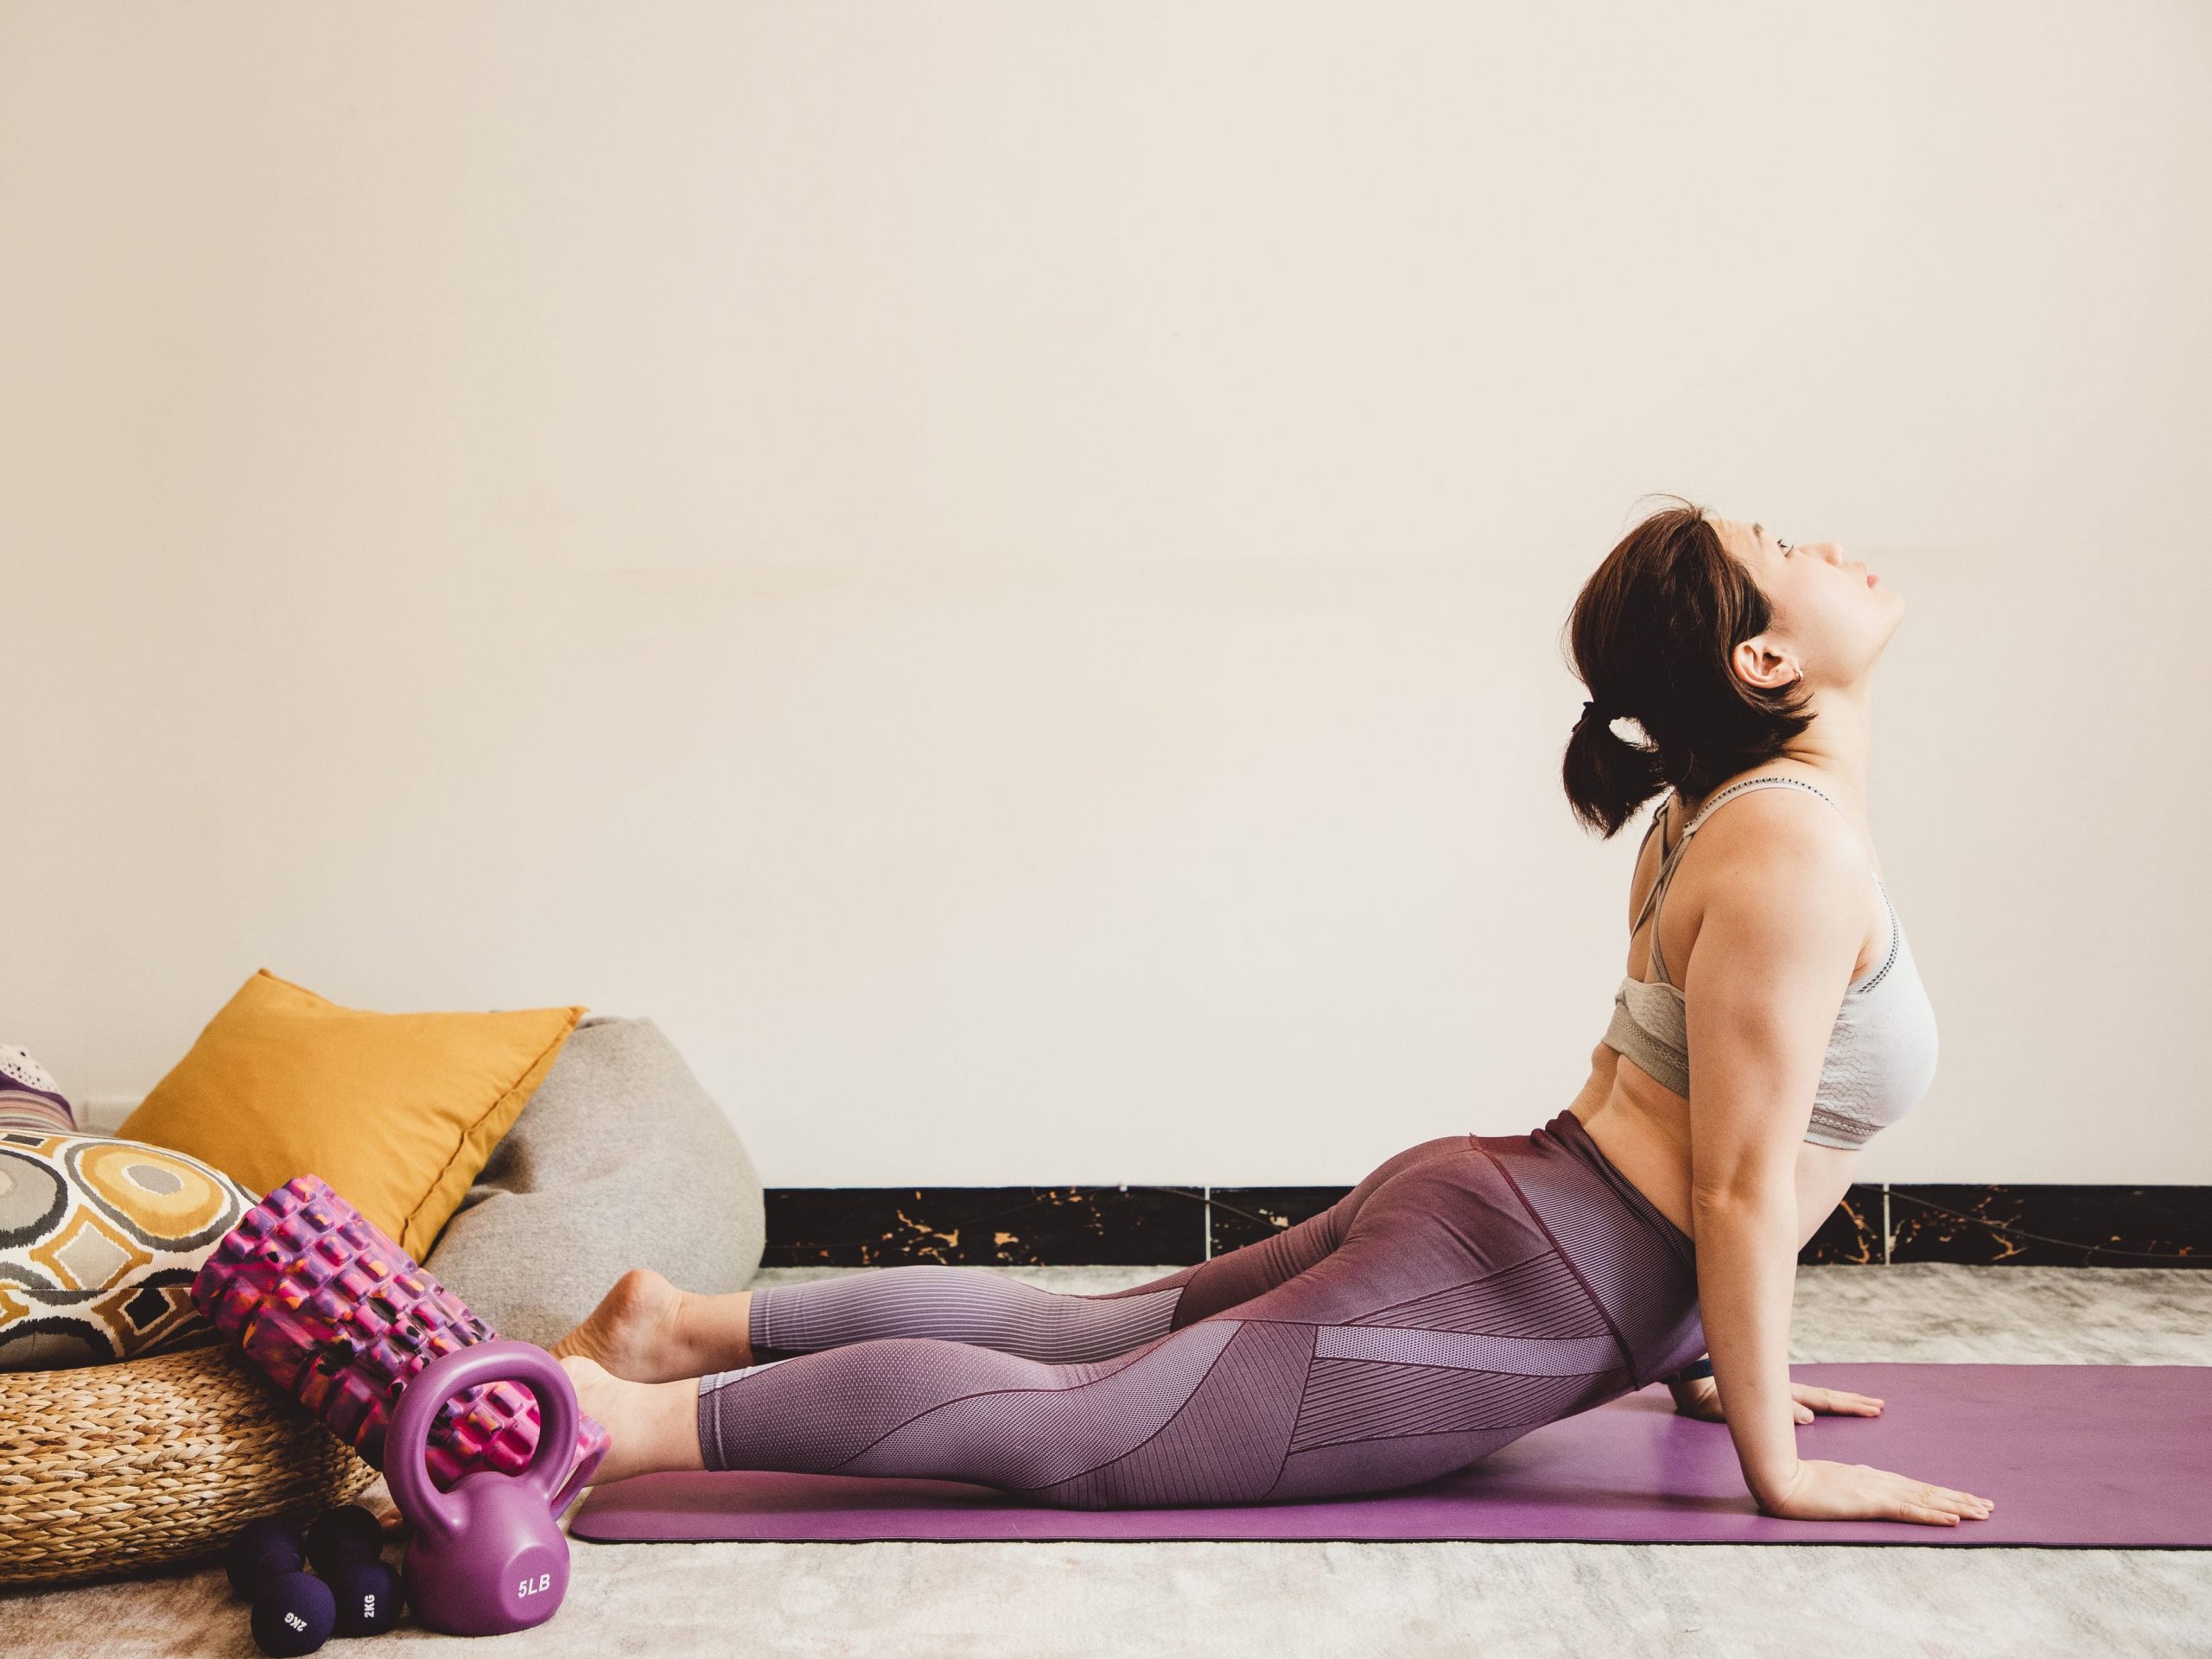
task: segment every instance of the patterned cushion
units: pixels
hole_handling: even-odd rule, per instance
[[[233,1181],[192,1157],[129,1141],[0,1126],[0,1370],[41,1370],[108,1362],[188,1347],[212,1338],[213,1332],[189,1302],[188,1286],[202,1260],[255,1200]]]

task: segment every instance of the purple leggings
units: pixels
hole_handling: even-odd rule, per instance
[[[1527,1135],[1440,1137],[1395,1154],[1329,1210],[1267,1239],[1131,1289],[1096,1295],[1052,1293],[976,1268],[912,1265],[753,1292],[748,1327],[758,1364],[700,1379],[697,1423],[706,1467],[936,1478],[988,1484],[1056,1507],[1100,1509],[1319,1498],[1413,1485],[1459,1469],[1529,1430],[1640,1388],[1703,1352],[1691,1241],[1606,1161],[1570,1111]]]

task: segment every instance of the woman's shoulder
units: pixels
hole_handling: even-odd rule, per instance
[[[1684,799],[1675,810],[1683,813],[1682,832],[1694,824],[1699,838],[1708,842],[1707,856],[1726,847],[1740,855],[1766,851],[1789,863],[1834,864],[1840,873],[1865,864],[1866,855],[1858,833],[1833,793],[1833,783],[1816,769],[1800,762],[1768,762],[1724,778],[1695,803]],[[1742,787],[1765,779],[1777,779],[1795,786]]]

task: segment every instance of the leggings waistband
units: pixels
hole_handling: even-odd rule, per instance
[[[1535,1134],[1551,1136],[1607,1181],[1631,1210],[1662,1236],[1686,1268],[1694,1270],[1694,1242],[1605,1157],[1573,1110],[1563,1109]]]

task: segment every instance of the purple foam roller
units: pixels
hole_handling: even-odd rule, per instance
[[[495,1338],[490,1326],[317,1176],[308,1173],[279,1185],[243,1217],[202,1264],[191,1286],[192,1301],[223,1335],[238,1340],[253,1363],[380,1470],[386,1428],[405,1384],[435,1357]],[[538,1405],[529,1392],[504,1379],[463,1389],[440,1408],[429,1434],[427,1466],[441,1490],[477,1469],[518,1476],[531,1465],[539,1434]],[[568,1487],[573,1490],[605,1452],[608,1437],[601,1424],[581,1416]]]

